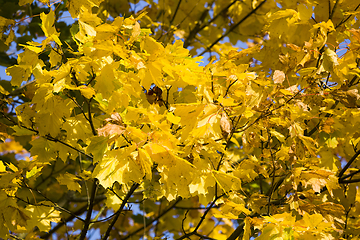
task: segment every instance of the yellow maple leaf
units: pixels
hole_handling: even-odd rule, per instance
[[[51,67],[55,67],[60,61],[61,63],[62,57],[58,52],[57,52],[52,49],[49,55],[50,60],[49,61],[51,65]]]
[[[53,39],[57,44],[61,46],[62,44],[59,38],[58,39],[59,34],[56,30],[54,25],[55,19],[55,12],[51,10],[50,10],[49,14],[45,14],[43,11],[40,15],[40,17],[42,21],[41,29],[42,29],[46,37],[49,37]]]
[[[54,207],[49,207],[53,205],[52,203],[48,201],[43,201],[45,202],[39,202],[37,206],[32,205],[28,205],[25,210],[27,211],[25,211],[29,216],[30,217],[27,221],[27,227],[32,228],[36,226],[37,227],[38,227],[40,231],[49,231],[51,228],[51,222],[58,222],[61,220],[60,216],[60,212],[54,209]]]
[[[251,211],[250,210],[246,208],[244,203],[237,203],[227,200],[225,200],[224,204],[221,206],[220,213],[213,215],[218,218],[219,218],[238,219],[239,217],[242,213],[247,215],[251,214]]]
[[[56,178],[60,185],[66,185],[69,190],[81,192],[81,187],[79,183],[77,181],[81,180],[74,175],[69,173],[65,173],[60,175]]]
[[[229,174],[224,173],[219,171],[214,170],[213,169],[212,174],[216,181],[219,185],[222,190],[226,193],[230,192],[228,191],[233,191],[240,190],[241,188],[241,180],[238,178]]]
[[[144,174],[146,179],[152,179],[152,167],[153,163],[152,160],[149,155],[145,150],[141,149],[138,150],[138,155],[136,159],[139,163],[138,164],[140,165],[141,169]]]
[[[323,62],[322,64],[325,70],[328,71],[333,71],[335,67],[339,65],[338,60],[337,54],[333,51],[328,48],[326,48],[322,56],[323,56]]]
[[[90,13],[91,8],[95,6],[99,6],[101,2],[105,1],[103,0],[70,0],[66,2],[66,6],[67,6],[69,12],[73,18],[77,18],[80,13],[85,10],[89,11]]]
[[[136,147],[137,146],[133,145],[132,146],[125,148],[109,151],[105,155],[99,162],[96,166],[93,173],[93,177],[98,179],[101,185],[105,188],[111,187],[116,181],[120,184],[129,184],[132,182],[136,182],[140,183],[144,175],[141,169],[142,167],[141,165],[136,163],[137,150],[135,151]]]

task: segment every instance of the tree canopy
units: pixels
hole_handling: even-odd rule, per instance
[[[360,165],[358,159],[360,152],[360,84],[360,5],[358,0],[200,0],[196,1],[180,0],[56,0],[0,0],[0,62],[12,81],[0,80],[0,238],[27,239],[212,239],[358,239],[360,235]]]

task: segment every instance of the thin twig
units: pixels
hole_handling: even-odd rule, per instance
[[[46,198],[44,198],[48,200],[54,204],[53,206],[51,205],[40,203],[36,204],[32,203],[28,200],[25,200],[19,197],[15,196],[8,196],[9,198],[13,197],[20,201],[21,201],[29,205],[36,206],[42,206],[57,209],[55,210],[61,211],[67,213],[75,218],[83,222],[85,221],[83,219],[79,217],[75,214],[68,210],[57,205],[53,202]]]
[[[348,180],[340,180],[339,182],[340,184],[347,183],[356,183],[360,182],[360,179],[352,179]]]
[[[183,0],[179,0],[174,13],[171,20],[170,21],[169,27],[170,26],[171,26],[176,16],[182,1]]]
[[[13,234],[8,235],[12,238],[16,239],[17,240],[23,240],[23,239]]]
[[[87,154],[84,152],[74,147],[69,144],[66,143],[61,140],[55,138],[49,135],[44,135],[46,136],[41,136],[42,137],[48,140],[53,142],[57,142],[62,144],[76,151],[77,152],[82,154],[90,158],[90,159],[94,159],[93,158],[91,155]],[[16,123],[13,119],[11,119],[8,117],[2,112],[1,112],[4,117],[8,120],[14,124],[31,131],[35,133],[35,134],[40,136],[38,131],[34,129],[27,127],[19,123],[20,124]]]
[[[304,136],[310,136],[316,132],[318,130],[321,123],[321,119],[316,126],[311,130],[309,131],[311,132],[305,132]],[[357,76],[354,76],[351,80],[347,85],[347,87],[349,87],[353,86],[354,83],[357,78]],[[337,99],[330,109],[335,109],[336,107],[339,103],[339,102]],[[327,118],[333,115],[329,114],[328,112],[325,116],[325,118]]]

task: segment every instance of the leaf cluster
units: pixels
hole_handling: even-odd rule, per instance
[[[22,1],[3,1],[14,13],[0,11],[1,44],[0,48],[4,55],[1,65],[7,66],[6,73],[11,76],[11,81],[0,81],[0,157],[0,238],[30,239],[71,238],[85,239],[94,231],[98,231],[103,239],[173,238],[178,239],[275,239],[337,239],[358,238],[360,169],[357,160],[360,153],[359,110],[359,48],[360,36],[358,15],[360,6],[356,1],[291,1],[287,0],[269,1],[176,1],[164,0],[121,3],[115,0]],[[9,54],[12,44],[23,51],[14,60]],[[238,39],[248,44],[245,49],[237,49]],[[62,21],[65,16],[71,16],[71,23]]]

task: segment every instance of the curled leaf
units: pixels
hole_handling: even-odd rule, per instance
[[[224,111],[221,116],[220,123],[220,125],[224,138],[226,138],[230,135],[232,127],[232,124],[228,116]]]

